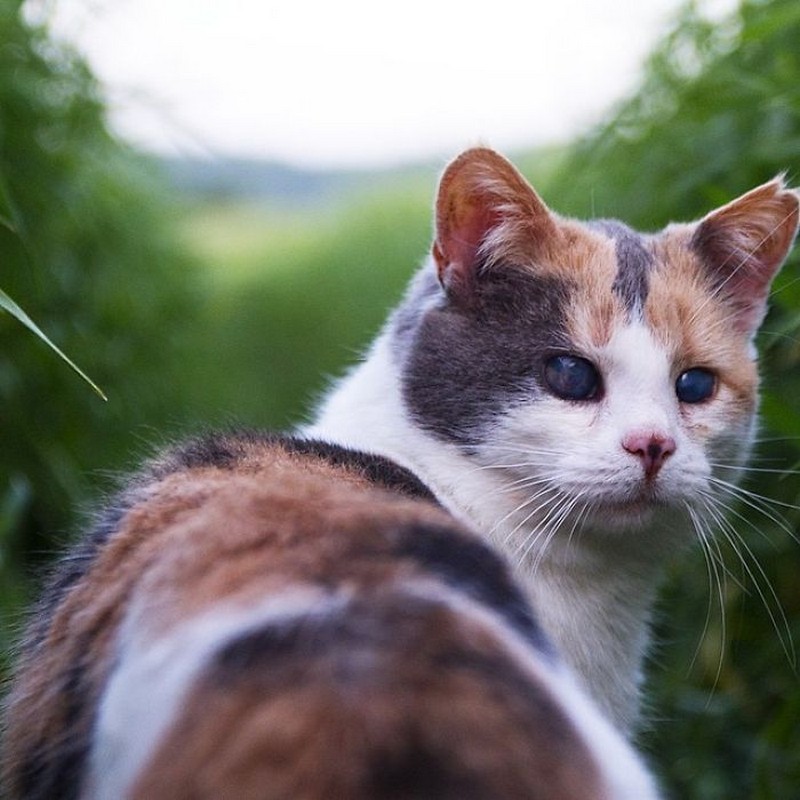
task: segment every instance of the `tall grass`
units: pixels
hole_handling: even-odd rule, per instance
[[[4,183],[0,237],[0,285],[44,334],[107,390],[111,402],[103,404],[13,315],[0,312],[0,625],[5,635],[18,614],[18,602],[29,594],[30,580],[76,523],[81,508],[97,491],[100,470],[118,469],[129,457],[136,429],[164,421],[180,404],[181,386],[165,377],[181,358],[183,336],[196,306],[196,269],[171,232],[172,208],[165,199],[164,185],[150,165],[115,141],[105,129],[103,103],[95,80],[75,53],[50,41],[46,31],[24,20],[20,2],[0,0],[0,171]]]

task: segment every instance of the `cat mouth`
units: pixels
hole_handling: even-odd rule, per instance
[[[591,513],[596,525],[608,530],[634,531],[649,527],[653,522],[659,509],[663,510],[667,506],[664,502],[656,499],[652,496],[633,495],[627,498],[609,498],[595,504]]]
[[[603,505],[603,510],[621,513],[636,514],[643,514],[651,512],[664,504],[652,498],[637,497],[632,499],[610,501]]]
[[[670,506],[670,503],[657,488],[649,484],[644,484],[622,496],[607,497],[600,500],[597,504],[598,510],[608,513],[614,513],[628,515],[645,515]]]

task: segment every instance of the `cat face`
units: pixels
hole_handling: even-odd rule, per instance
[[[640,527],[669,509],[690,515],[704,506],[719,481],[733,481],[752,439],[757,405],[757,376],[752,341],[764,312],[769,285],[792,243],[798,225],[798,198],[775,179],[691,225],[673,225],[658,234],[644,236],[613,220],[582,224],[551,213],[510,164],[488,149],[465,152],[444,174],[437,203],[437,234],[433,250],[435,269],[419,277],[412,301],[396,319],[405,406],[415,422],[439,438],[456,444],[482,467],[503,473],[517,517],[534,519],[540,529],[575,531],[583,522],[608,530]]]

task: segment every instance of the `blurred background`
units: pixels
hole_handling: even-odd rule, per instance
[[[125,472],[166,441],[215,425],[240,424],[286,428],[307,417],[319,392],[367,345],[429,247],[432,199],[439,170],[463,146],[483,140],[512,156],[553,209],[576,216],[617,216],[644,230],[700,215],[781,171],[800,183],[800,6],[795,0],[623,3],[565,0],[546,13],[500,0],[474,19],[453,3],[358,4],[169,2],[122,0],[26,2],[0,0],[0,286],[109,396],[105,404],[41,340],[0,309],[0,673],[7,671],[11,643],[46,565]],[[800,644],[800,259],[796,254],[779,277],[760,342],[764,358],[763,431],[747,487],[753,494],[732,509],[739,540],[718,545],[726,568],[710,569],[699,550],[673,566],[655,620],[659,641],[649,667],[649,720],[640,742],[674,798],[800,798],[800,687],[795,649]]]

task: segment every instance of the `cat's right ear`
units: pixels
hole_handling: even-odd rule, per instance
[[[693,246],[703,257],[706,266],[714,277],[720,291],[724,293],[735,308],[734,321],[742,331],[752,336],[763,320],[771,282],[787,256],[796,236],[800,219],[800,193],[787,187],[781,175],[773,180],[756,188],[709,214],[698,223],[692,239]]]
[[[493,150],[486,148],[474,148],[464,152],[447,167],[440,181],[436,204],[436,229],[433,253],[441,285],[451,297],[467,303],[474,297],[480,272],[499,261],[529,258],[534,243],[554,234],[555,224],[547,208],[532,188],[512,164]]]

